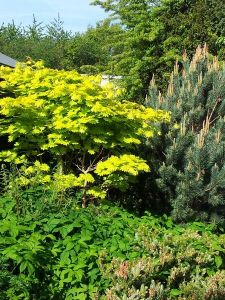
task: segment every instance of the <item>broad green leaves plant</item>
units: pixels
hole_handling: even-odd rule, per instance
[[[106,206],[102,208],[92,207],[85,209],[67,210],[63,212],[46,213],[37,219],[34,215],[18,216],[11,210],[15,204],[13,199],[1,198],[0,206],[0,282],[1,292],[0,299],[30,299],[31,295],[39,299],[94,299],[94,295],[100,294],[109,284],[109,280],[102,278],[100,268],[101,261],[110,261],[113,257],[128,258],[131,252],[136,258],[139,254],[137,243],[133,238],[132,225],[136,226],[133,216],[117,208],[113,209]],[[116,216],[116,222],[111,221]],[[130,226],[126,227],[129,222]]]
[[[41,183],[56,181],[61,185],[61,189],[66,189],[72,187],[81,187],[83,191],[83,204],[85,207],[91,196],[102,198],[110,186],[117,182],[119,175],[122,190],[125,186],[128,178],[136,175],[142,171],[149,171],[149,166],[140,158],[130,154],[134,146],[140,144],[142,138],[149,138],[158,133],[156,125],[160,122],[169,120],[169,114],[162,111],[157,111],[129,101],[121,100],[122,92],[114,85],[109,83],[102,86],[100,76],[83,76],[74,71],[61,71],[44,68],[41,62],[34,64],[31,61],[28,65],[20,64],[14,70],[4,67],[0,68],[0,91],[1,95],[0,110],[2,117],[0,124],[1,136],[7,136],[11,146],[6,149],[1,149],[0,156],[3,161],[18,164],[25,163],[28,168],[23,171],[23,183],[29,183],[29,175],[34,173],[38,175],[42,169],[45,174],[44,178],[39,177]],[[50,159],[49,167],[44,164],[46,158]],[[105,172],[100,170],[103,165]],[[90,185],[95,186],[89,190]],[[49,178],[52,173],[56,174]]]

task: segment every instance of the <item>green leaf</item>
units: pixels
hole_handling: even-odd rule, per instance
[[[74,297],[76,298],[73,299],[82,300],[86,300],[87,299],[87,295],[86,295],[83,293],[80,294]]]
[[[12,227],[10,229],[10,233],[12,237],[17,237],[19,233],[18,226],[17,224],[12,224]]]
[[[223,261],[221,257],[222,256],[216,256],[214,260],[217,267],[218,268],[222,265]]]
[[[48,238],[52,240],[56,240],[56,238],[53,234],[49,234],[45,237]]]
[[[207,269],[207,272],[208,276],[213,276],[215,273],[215,271],[211,269]]]
[[[47,231],[51,231],[62,221],[59,219],[50,219],[48,223],[45,225],[44,229]]]
[[[35,269],[32,263],[30,262],[28,262],[27,265],[28,270],[29,274],[33,274],[35,270]]]
[[[170,295],[173,296],[178,296],[182,294],[182,291],[177,289],[173,289],[170,291]]]
[[[84,271],[81,269],[80,269],[76,271],[75,274],[75,275],[79,282],[81,282],[84,274]]]
[[[61,253],[60,259],[61,263],[63,263],[65,265],[69,265],[70,263],[69,254],[71,254],[67,251],[65,251]]]
[[[70,242],[66,244],[66,250],[68,251],[74,248],[74,242]]]
[[[85,268],[87,266],[85,261],[80,261],[79,263],[75,265],[74,270],[77,270]]]
[[[74,226],[73,224],[68,224],[70,225],[65,225],[60,229],[60,233],[61,233],[63,238],[64,238],[73,230]]]
[[[121,240],[120,242],[119,240],[119,248],[122,250],[126,250],[126,248],[127,248],[125,243]]]
[[[90,278],[91,282],[95,282],[98,277],[99,273],[99,269],[97,268],[96,268],[92,269],[92,270],[88,272],[88,274]]]
[[[20,265],[20,272],[22,273],[27,267],[28,266],[27,261],[23,261]]]
[[[218,251],[225,252],[225,249],[221,247],[222,246],[216,243],[213,243],[212,245],[212,249]]]

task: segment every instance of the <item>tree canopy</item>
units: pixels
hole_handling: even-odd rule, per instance
[[[136,99],[143,99],[146,95],[150,79],[151,79],[154,73],[156,80],[160,83],[161,87],[165,86],[174,63],[177,59],[181,59],[182,52],[186,50],[191,56],[194,52],[198,44],[208,43],[209,51],[213,54],[219,54],[222,59],[224,56],[223,46],[224,42],[225,12],[223,6],[225,1],[221,0],[164,0],[152,1],[142,0],[138,1],[132,0],[110,0],[106,1],[96,0],[92,4],[99,5],[104,9],[112,13],[112,19],[116,19],[125,29],[124,38],[119,40],[123,47],[120,55],[114,57],[115,71],[125,76],[126,85],[128,90],[128,97]]]

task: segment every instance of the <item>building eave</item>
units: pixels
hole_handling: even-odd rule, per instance
[[[8,56],[7,56],[0,52],[0,65],[10,66],[9,67],[15,68],[17,61]]]

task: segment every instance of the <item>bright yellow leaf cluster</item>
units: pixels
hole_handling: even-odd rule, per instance
[[[36,146],[39,150],[47,150],[57,153],[57,151],[66,153],[69,149],[72,150],[82,148],[84,143],[86,150],[92,153],[97,153],[102,145],[107,149],[118,146],[122,146],[126,147],[133,144],[139,144],[141,137],[152,137],[155,131],[154,123],[156,123],[169,120],[169,113],[162,111],[157,111],[132,102],[118,100],[118,95],[122,92],[112,84],[101,86],[101,76],[83,76],[74,71],[55,70],[44,68],[42,64],[39,62],[35,65],[28,66],[24,64],[19,64],[14,70],[3,67],[0,68],[0,78],[4,79],[0,83],[0,89],[2,96],[0,104],[0,112],[9,121],[0,123],[2,134],[9,134],[9,141],[25,140],[35,140]]]
[[[95,181],[94,177],[89,173],[85,174],[82,173],[78,176],[73,175],[75,174],[59,174],[55,173],[54,176],[52,183],[54,184],[55,189],[60,191],[65,190],[69,188],[78,187],[82,188],[85,184],[86,183],[94,183]]]
[[[110,175],[111,174],[117,172],[122,172],[127,173],[134,176],[138,175],[139,171],[143,171],[147,172],[151,170],[144,160],[134,155],[124,154],[125,155],[115,156],[114,155],[103,161],[98,163],[95,172],[100,176]]]
[[[47,184],[51,182],[51,176],[48,174],[50,170],[49,166],[46,164],[38,162],[40,161],[35,161],[33,164],[27,167],[24,165],[19,169],[19,173],[20,175],[16,180],[19,185],[23,186],[43,184]]]

